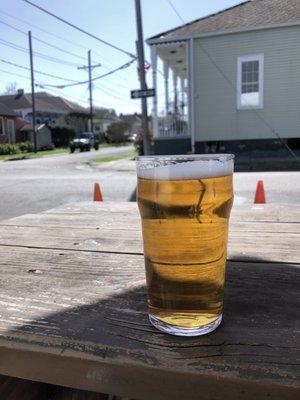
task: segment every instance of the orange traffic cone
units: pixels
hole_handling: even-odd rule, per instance
[[[95,183],[94,186],[94,190],[93,201],[103,201],[102,193],[101,192],[99,183]]]
[[[257,182],[257,186],[254,200],[254,204],[265,204],[266,202],[264,189],[264,185],[262,180],[260,180]]]

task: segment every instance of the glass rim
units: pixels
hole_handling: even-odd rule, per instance
[[[179,160],[196,161],[211,161],[228,162],[226,161],[234,160],[235,156],[234,154],[226,153],[219,153],[217,154],[193,154],[187,155],[189,154],[175,155],[154,155],[140,156],[136,156],[135,159],[137,161],[144,161],[148,162],[159,161],[175,161]]]

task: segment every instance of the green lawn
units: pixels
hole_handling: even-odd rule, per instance
[[[117,147],[128,146],[133,144],[130,142],[122,142],[120,143],[102,143],[100,144],[100,148],[104,148]]]
[[[120,154],[109,156],[99,156],[95,158],[91,159],[89,163],[93,164],[98,163],[102,163],[114,161],[118,161],[118,160],[134,158],[137,154],[133,149],[132,151]]]
[[[39,151],[36,153],[32,152],[28,153],[22,153],[7,155],[0,155],[0,160],[6,160],[23,159],[42,158],[40,157],[53,156],[59,154],[69,153],[69,148],[67,147],[63,147],[65,148],[59,148],[52,150]]]
[[[28,153],[22,153],[7,155],[0,155],[0,161],[5,160],[24,159],[28,159],[45,157],[52,156],[60,154],[66,154],[70,152],[69,148],[67,147],[62,147],[64,148],[59,148],[52,150],[39,151],[36,153],[32,152]],[[131,145],[131,143],[126,142],[124,143],[101,143],[99,149],[104,148],[112,148]],[[115,159],[110,159],[103,161],[104,162],[108,161],[112,161]],[[103,162],[101,161],[94,161],[97,162]],[[111,158],[109,157],[103,157],[106,158]]]

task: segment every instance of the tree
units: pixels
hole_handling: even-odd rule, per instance
[[[126,138],[124,134],[127,130],[128,128],[128,124],[124,122],[120,121],[119,121],[112,123],[108,126],[107,133],[108,138],[110,142],[114,142],[119,143],[117,142],[122,142],[126,141]]]
[[[16,94],[17,92],[17,82],[11,82],[7,84],[6,83],[5,90],[3,93],[4,94]]]
[[[99,107],[95,107],[94,109],[94,113],[96,116],[97,117],[101,119],[116,119],[117,117],[116,111],[115,110],[111,108]]]

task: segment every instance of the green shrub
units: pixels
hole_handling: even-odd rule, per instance
[[[0,144],[0,155],[5,155],[16,154],[20,153],[20,150],[18,146],[13,144]]]
[[[109,142],[118,143],[126,141],[126,139],[125,132],[126,132],[128,128],[128,124],[124,122],[120,121],[121,122],[115,122],[109,125],[107,131],[107,136],[109,140]]]
[[[32,142],[28,141],[24,142],[21,142],[17,144],[17,145],[22,153],[34,152],[34,144]]]
[[[74,129],[68,126],[60,126],[50,127],[52,135],[52,140],[55,147],[65,147],[69,145],[70,140],[74,138],[75,134],[75,133]]]
[[[39,149],[42,151],[54,150],[55,148],[54,144],[52,143],[49,144],[44,146]]]

